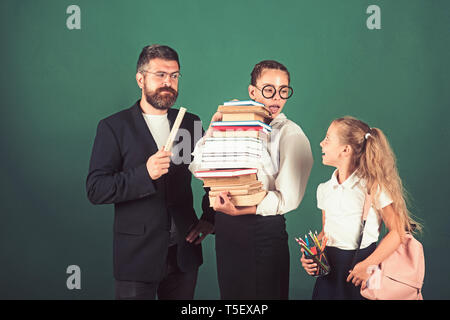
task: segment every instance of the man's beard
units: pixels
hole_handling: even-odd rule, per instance
[[[161,110],[165,110],[168,109],[173,106],[176,100],[178,95],[177,91],[170,87],[161,87],[152,92],[145,92],[145,97],[148,103],[150,104],[157,109]],[[163,92],[169,92],[169,94],[163,94]]]

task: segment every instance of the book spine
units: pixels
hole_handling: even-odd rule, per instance
[[[236,131],[240,132],[245,131],[261,131],[267,134],[270,133],[268,130],[262,127],[258,127],[252,126],[245,127],[239,126],[240,127],[232,126],[217,126],[212,128],[215,131],[225,131],[227,132]]]
[[[254,161],[250,162],[244,161],[221,162],[215,162],[217,161],[210,162],[206,161],[208,162],[203,162],[201,165],[202,168],[209,169],[217,169],[236,168],[236,167],[243,168],[253,168],[258,167],[258,164]]]
[[[253,121],[220,121],[214,122],[210,125],[213,127],[219,126],[220,127],[224,126],[239,127],[250,127],[248,126],[255,127],[262,127],[270,131],[272,127],[268,125],[261,121],[255,120]]]

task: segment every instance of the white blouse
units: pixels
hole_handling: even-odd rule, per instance
[[[325,211],[325,224],[324,231],[328,238],[327,246],[330,246],[345,250],[352,250],[357,249],[357,243],[360,235],[361,227],[361,222],[365,197],[365,181],[359,178],[355,172],[340,185],[336,176],[337,170],[335,170],[330,180],[319,185],[317,189],[317,204],[318,208]],[[379,220],[374,207],[379,210],[387,206],[393,202],[385,192],[381,191],[373,200],[372,206],[369,210],[362,241],[361,248],[365,248],[374,242],[378,241],[381,220]]]

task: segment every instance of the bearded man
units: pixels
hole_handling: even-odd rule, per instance
[[[130,108],[123,110],[104,119],[99,122],[92,152],[86,184],[88,199],[94,204],[114,204],[113,256],[116,299],[193,299],[197,278],[198,268],[203,262],[200,242],[214,229],[214,211],[209,206],[209,200],[206,191],[202,199],[203,216],[198,219],[193,207],[193,198],[191,186],[191,174],[188,168],[189,164],[171,160],[172,152],[163,149],[179,110],[171,108],[178,97],[178,84],[181,75],[178,54],[170,46],[152,45],[144,47],[137,62],[136,82],[141,89],[141,98]],[[186,112],[179,128],[189,132],[191,139],[191,150],[182,150],[190,155],[196,143],[194,129],[200,120],[196,115]]]

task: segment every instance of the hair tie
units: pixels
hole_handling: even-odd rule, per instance
[[[369,130],[365,135],[365,140],[369,139],[367,138],[371,136],[371,133],[370,133],[373,129],[374,128],[369,128]]]

